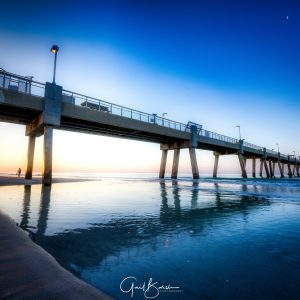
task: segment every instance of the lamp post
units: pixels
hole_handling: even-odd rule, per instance
[[[58,50],[59,52],[59,47],[57,45],[53,45],[51,49],[50,50],[51,52],[55,54],[54,62],[54,66],[53,79],[53,83],[55,83],[56,70],[57,54]]]
[[[278,152],[279,154],[279,143],[274,144],[277,145]]]
[[[241,132],[240,125],[236,125],[235,127],[238,127],[239,131],[239,140],[241,140]]]

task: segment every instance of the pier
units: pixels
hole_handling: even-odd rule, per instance
[[[166,163],[169,151],[174,151],[171,176],[173,180],[177,178],[181,149],[189,149],[193,179],[199,179],[199,173],[196,154],[196,149],[213,151],[215,159],[212,175],[217,178],[220,155],[237,155],[241,170],[241,176],[247,179],[246,162],[252,160],[252,176],[273,178],[277,167],[282,178],[286,176],[291,177],[299,175],[300,160],[293,155],[288,155],[246,142],[242,139],[236,139],[206,130],[199,124],[192,122],[185,124],[157,116],[156,114],[150,114],[70,91],[54,83],[42,83],[35,81],[30,77],[19,76],[0,69],[0,121],[26,125],[25,133],[28,138],[28,144],[27,165],[25,177],[29,181],[32,177],[34,159],[35,141],[37,137],[43,136],[44,140],[43,153],[43,185],[50,185],[52,181],[52,164],[53,130],[57,129],[144,141],[160,144],[162,154],[159,174],[159,178],[165,178]],[[259,175],[256,169],[259,163]]]

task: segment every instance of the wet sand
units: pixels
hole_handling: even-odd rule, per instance
[[[0,211],[0,299],[69,299],[75,300],[96,299],[111,300],[112,298],[77,278],[72,274],[60,266],[54,258],[39,246],[32,242],[25,232],[18,227],[12,219]]]
[[[42,178],[41,176],[33,177],[33,179],[29,180],[25,180],[25,178],[21,176],[22,177],[12,176],[8,176],[0,175],[0,186],[17,185],[26,185],[41,184],[42,182]],[[71,178],[61,178],[57,177],[59,178],[53,178],[53,183],[76,182],[91,181],[94,179]]]

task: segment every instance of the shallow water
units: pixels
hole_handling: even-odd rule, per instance
[[[183,178],[176,181],[160,181],[155,179],[134,177],[128,178],[105,178],[100,181],[53,184],[51,188],[37,185],[31,187],[13,186],[0,188],[0,208],[6,212],[24,229],[30,232],[31,238],[55,257],[60,264],[84,280],[118,299],[146,299],[152,297],[156,299],[299,299],[300,289],[300,180],[279,180],[203,179],[198,182]]]

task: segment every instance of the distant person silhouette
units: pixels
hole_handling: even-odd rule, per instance
[[[19,168],[17,172],[18,177],[20,177],[21,172],[21,168]]]

